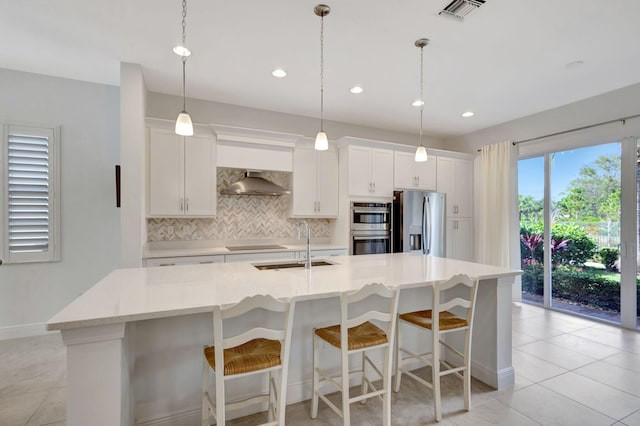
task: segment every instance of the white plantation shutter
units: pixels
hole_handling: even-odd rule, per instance
[[[55,129],[23,127],[25,126],[7,126],[5,149],[7,170],[6,177],[6,207],[7,217],[5,231],[5,253],[9,262],[32,262],[57,260],[57,254],[55,238],[57,228],[55,195],[56,181],[54,174],[56,172],[54,151],[55,145]]]

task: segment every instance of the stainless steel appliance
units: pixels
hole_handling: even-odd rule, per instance
[[[392,247],[392,252],[414,252],[433,255],[434,256],[445,257],[445,194],[433,192],[417,191],[395,191],[392,212],[392,224],[394,231],[394,235]]]
[[[351,232],[350,253],[353,255],[391,253],[391,203],[367,202],[352,202],[350,214],[351,216]]]

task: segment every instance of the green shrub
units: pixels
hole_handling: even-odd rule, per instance
[[[610,271],[615,271],[614,264],[618,259],[620,254],[619,249],[606,247],[607,248],[601,248],[598,252],[601,261],[605,266],[606,269]]]
[[[595,241],[589,238],[585,230],[578,225],[572,224],[557,223],[551,226],[551,238],[556,241],[568,240],[566,247],[560,250],[556,250],[552,255],[552,263],[555,265],[572,265],[581,266],[594,256],[596,245]],[[544,234],[544,225],[540,222],[535,223],[529,223],[522,225],[520,231],[521,235]],[[543,245],[539,244],[532,255],[534,260],[541,263],[543,259]],[[523,258],[529,258],[531,253],[521,240],[521,252]]]
[[[569,265],[559,265],[552,272],[552,293],[554,298],[560,298],[582,304],[613,311],[620,312],[620,284],[616,277],[603,273],[597,273],[588,269],[583,270]],[[543,295],[543,269],[541,264],[533,263],[523,266],[522,285],[523,291],[532,294]],[[640,283],[637,279],[637,315],[640,316]]]

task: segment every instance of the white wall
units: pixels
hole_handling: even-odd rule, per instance
[[[319,118],[308,117],[213,102],[194,99],[187,99],[187,110],[190,114],[194,123],[207,124],[218,124],[273,131],[298,134],[314,138],[319,128]],[[419,138],[417,134],[417,120],[415,134],[398,132],[325,120],[324,127],[330,139],[335,141],[344,136],[349,136],[417,146]],[[158,93],[149,92],[147,99],[147,117],[175,120],[178,113],[182,108],[182,98]],[[445,146],[444,140],[430,137],[423,137],[424,144],[427,148],[442,149],[450,149]]]
[[[466,152],[473,152],[485,145],[509,140],[518,141],[590,125],[633,115],[640,114],[640,83],[627,87],[505,123],[449,140],[449,149]],[[538,141],[520,144],[519,149],[521,155],[531,155],[551,150],[560,150],[575,147],[615,141],[619,141],[626,136],[640,135],[640,118],[629,120],[624,126],[620,122],[588,129]]]
[[[15,121],[61,125],[60,153],[61,161],[61,262],[50,263],[0,265],[0,338],[44,332],[44,324],[48,319],[117,266],[120,259],[120,223],[118,210],[115,206],[115,166],[119,161],[119,89],[116,87],[0,69],[0,119]]]

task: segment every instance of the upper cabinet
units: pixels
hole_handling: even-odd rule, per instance
[[[350,196],[362,196],[369,197],[373,196],[388,197],[393,195],[393,151],[385,149],[372,148],[354,145],[348,146],[348,187]]]
[[[394,187],[398,189],[410,189],[427,190],[436,191],[436,157],[429,154],[427,162],[415,162],[414,157],[414,153],[410,153],[399,151],[394,151]]]
[[[328,151],[316,151],[311,144],[296,144],[293,155],[293,178],[292,217],[313,217],[332,218],[338,216],[338,156],[334,145],[330,144]]]
[[[213,135],[197,135],[186,137],[176,135],[173,130],[156,128],[149,128],[148,183],[149,192],[148,209],[149,216],[171,217],[182,216],[216,216],[216,145]]]
[[[469,160],[441,157],[437,157],[437,191],[446,193],[446,213],[447,217],[473,217],[473,162]]]

